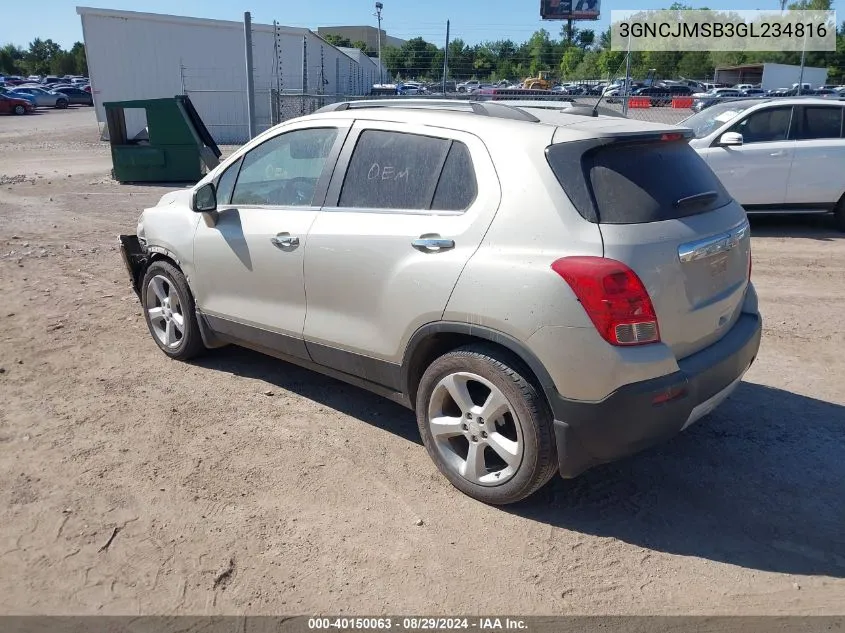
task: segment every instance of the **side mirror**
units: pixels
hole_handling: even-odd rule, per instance
[[[192,210],[196,212],[211,212],[216,211],[217,207],[216,189],[214,183],[206,183],[193,193],[192,206]]]
[[[719,139],[717,144],[720,146],[739,146],[743,145],[744,140],[742,134],[733,132],[724,133]]]

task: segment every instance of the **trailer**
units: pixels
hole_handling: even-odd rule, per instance
[[[811,67],[805,66],[802,75],[801,66],[795,65],[768,63],[762,63],[716,68],[714,78],[714,83],[732,86],[739,84],[752,84],[766,90],[789,89],[800,82],[805,84],[809,84],[812,89],[818,88],[827,83],[827,68]]]

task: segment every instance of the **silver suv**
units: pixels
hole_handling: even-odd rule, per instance
[[[732,392],[757,355],[762,327],[751,277],[750,235],[746,215],[688,143],[690,130],[580,112],[501,104],[410,101],[342,103],[272,128],[242,147],[193,188],[170,193],[141,215],[136,235],[120,236],[122,252],[154,341],[171,358],[184,360],[222,344],[242,345],[374,391],[415,410],[424,445],[439,469],[459,490],[486,503],[503,504],[525,499],[558,472],[566,479],[674,435],[712,410]]]

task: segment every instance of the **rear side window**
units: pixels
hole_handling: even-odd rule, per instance
[[[837,107],[803,107],[799,139],[801,140],[842,138],[842,121],[845,108]]]
[[[547,150],[547,158],[558,180],[581,215],[590,221],[611,224],[633,224],[655,222],[681,218],[707,212],[728,204],[732,199],[717,177],[700,156],[685,141],[662,141],[656,142],[614,143],[589,149],[580,155],[580,164],[573,164],[573,143],[556,144]]]
[[[477,186],[476,179],[469,150],[465,144],[458,141],[453,141],[437,186],[431,208],[437,210],[452,210],[457,211],[466,209],[474,200],[477,194]]]
[[[389,131],[366,130],[361,133],[349,163],[339,200],[339,207],[409,210],[464,210],[476,196],[475,177],[469,152],[464,144],[441,138]]]

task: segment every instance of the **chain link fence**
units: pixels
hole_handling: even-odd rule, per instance
[[[410,99],[445,99],[457,101],[494,101],[507,104],[524,105],[529,101],[542,103],[546,108],[560,105],[562,109],[572,105],[593,108],[598,106],[598,114],[623,116],[631,119],[671,125],[678,125],[697,112],[724,104],[776,99],[787,102],[801,97],[772,97],[766,96],[744,97],[674,97],[670,95],[632,96],[569,96],[526,91],[501,92],[494,95],[465,94],[390,96],[370,96],[335,94],[322,94],[318,92],[284,91],[268,90],[257,92],[258,131],[262,131],[270,127],[294,118],[311,114],[325,106],[341,102],[375,99],[394,99],[398,101]],[[246,120],[211,124],[212,135],[223,128],[227,129],[227,138],[231,139],[233,131],[237,132],[237,138],[226,143],[242,143],[248,141],[248,132]],[[723,107],[713,109],[714,115],[729,116]],[[192,95],[204,95],[203,91],[187,91]],[[245,101],[241,111],[246,112],[245,96],[237,95]],[[830,96],[829,100],[841,100],[845,97]],[[264,99],[263,110],[260,100]]]

